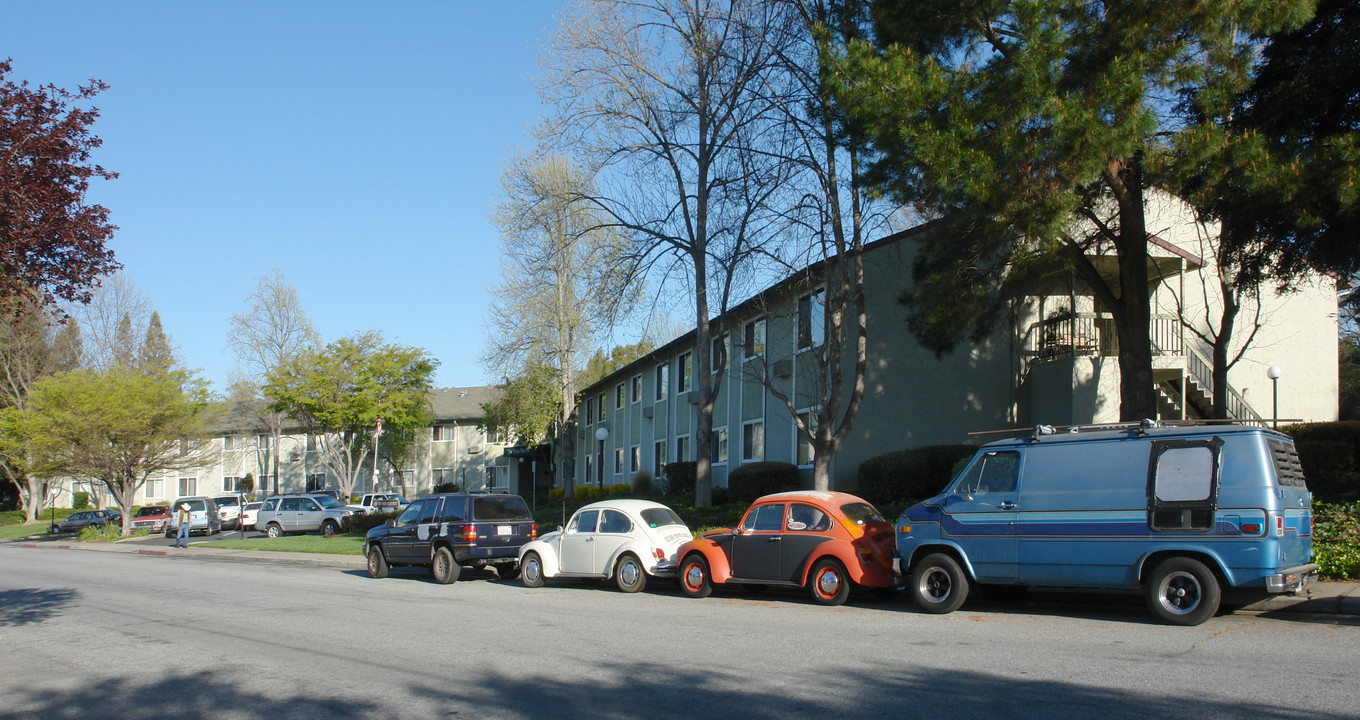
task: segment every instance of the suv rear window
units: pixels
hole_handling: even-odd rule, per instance
[[[473,507],[473,519],[480,521],[527,520],[532,519],[528,508],[523,499],[516,495],[496,495],[494,496],[478,497],[474,498]]]

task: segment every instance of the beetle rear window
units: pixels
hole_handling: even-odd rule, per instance
[[[875,522],[886,522],[880,514],[871,504],[860,502],[853,502],[842,505],[840,509],[846,517],[857,525],[860,526]]]
[[[493,521],[514,520],[532,520],[529,509],[523,499],[516,495],[478,497],[474,499],[473,515],[475,520]]]
[[[640,514],[642,520],[651,528],[656,528],[671,525],[684,525],[683,520],[669,508],[651,508],[642,511]]]

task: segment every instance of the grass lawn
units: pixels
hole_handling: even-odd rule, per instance
[[[270,551],[361,555],[364,538],[357,536],[344,536],[326,537],[319,535],[296,535],[277,538],[227,539],[204,542],[194,542],[195,546],[214,548]]]
[[[0,540],[9,540],[25,538],[30,536],[39,535],[46,535],[49,523],[45,518],[42,522],[31,525],[18,524],[0,525]]]

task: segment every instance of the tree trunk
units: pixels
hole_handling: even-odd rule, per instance
[[[1115,243],[1118,255],[1120,290],[1119,306],[1121,311],[1116,313],[1119,341],[1120,391],[1120,420],[1137,421],[1156,417],[1156,404],[1152,373],[1151,306],[1147,267],[1148,245],[1140,165],[1135,161],[1119,173],[1123,186],[1116,191],[1119,205],[1120,231]]]
[[[1220,332],[1215,336],[1212,350],[1213,358],[1212,376],[1213,394],[1212,417],[1216,419],[1228,419],[1228,385],[1227,378],[1229,367],[1228,356],[1236,319],[1241,307],[1240,303],[1233,289],[1226,282],[1220,282],[1220,289],[1223,299],[1223,307],[1220,320]]]

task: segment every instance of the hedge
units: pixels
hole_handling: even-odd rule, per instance
[[[765,495],[796,489],[802,485],[798,469],[795,465],[785,462],[767,461],[740,465],[729,474],[727,487],[730,501],[748,503]]]
[[[1303,423],[1280,427],[1281,431],[1293,437],[1307,481],[1307,486],[1317,500],[1345,503],[1360,499],[1360,421],[1324,423]]]
[[[1333,579],[1349,579],[1360,578],[1360,502],[1347,504],[1332,504],[1318,501],[1313,503],[1314,520],[1313,537],[1314,555],[1322,577]]]
[[[354,535],[365,536],[370,529],[383,524],[390,519],[395,519],[400,513],[400,509],[384,513],[379,512],[363,514],[353,514],[342,519],[341,526],[341,533]]]
[[[877,506],[908,499],[923,499],[933,496],[945,487],[963,461],[972,456],[977,448],[971,445],[955,444],[930,446],[890,452],[865,460],[858,468],[858,487],[860,496]]]
[[[666,484],[665,497],[683,499],[689,502],[693,502],[695,496],[697,469],[697,464],[692,461],[669,463],[665,466]]]

